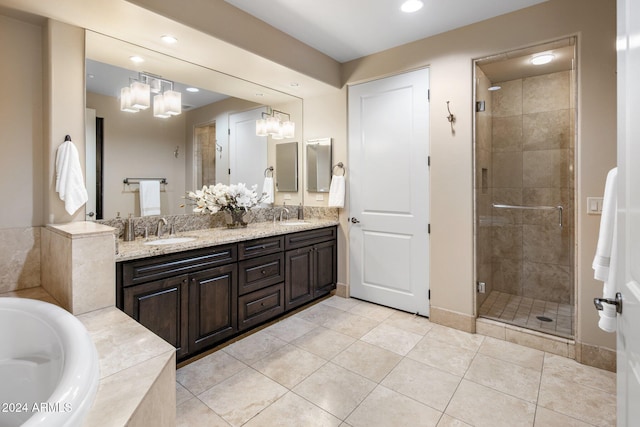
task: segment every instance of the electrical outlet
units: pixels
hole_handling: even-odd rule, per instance
[[[322,201],[324,200],[324,196],[321,194],[317,195],[316,196],[316,201]]]
[[[477,292],[480,293],[484,294],[486,291],[486,283],[484,282],[477,282]]]
[[[292,198],[291,194],[285,194],[284,197],[285,200],[291,200]]]

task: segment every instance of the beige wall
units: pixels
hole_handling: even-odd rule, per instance
[[[158,177],[167,179],[168,185],[161,185],[161,214],[166,215],[184,214],[184,209],[179,206],[184,203],[185,185],[186,146],[185,141],[185,114],[163,119],[153,117],[153,113],[150,109],[135,113],[121,112],[118,98],[91,93],[87,93],[86,102],[87,108],[96,109],[96,116],[104,118],[104,170],[103,174],[104,190],[104,218],[115,218],[118,212],[124,217],[131,213],[135,216],[140,216],[139,185],[123,185],[123,178]],[[178,146],[178,158],[173,154]]]
[[[0,194],[4,202],[0,214],[0,228],[39,226],[43,224],[43,160],[44,156],[43,127],[43,89],[42,30],[40,26],[0,16],[0,52],[2,52],[2,65],[0,69],[0,80],[4,82],[0,102],[0,144],[2,151],[0,158],[0,168],[2,178],[0,182]]]
[[[577,339],[584,343],[615,348],[615,335],[602,332],[597,327],[597,315],[591,300],[602,292],[602,284],[595,281],[590,267],[596,244],[599,218],[585,215],[586,196],[601,196],[607,171],[615,165],[616,146],[615,51],[615,3],[601,0],[552,0],[542,4],[344,64],[344,81],[352,84],[412,69],[428,66],[431,71],[431,209],[431,270],[432,306],[466,315],[474,314],[473,258],[472,159],[472,95],[473,91],[472,60],[493,54],[574,34],[578,36],[578,83],[577,204]],[[451,134],[446,107],[448,100],[457,119],[455,135]]]

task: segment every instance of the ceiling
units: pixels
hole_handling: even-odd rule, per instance
[[[400,11],[400,6],[405,0],[273,0],[267,1],[245,0],[224,0],[228,3],[248,13],[333,58],[339,62],[344,62],[458,28],[541,3],[547,0],[423,0],[424,7],[411,15]]]

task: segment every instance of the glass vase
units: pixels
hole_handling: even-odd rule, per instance
[[[247,211],[243,210],[231,210],[229,211],[225,210],[224,215],[227,228],[242,228],[247,227],[247,223],[244,218]]]

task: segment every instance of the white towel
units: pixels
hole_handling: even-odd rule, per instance
[[[329,191],[329,197],[328,206],[333,207],[344,208],[345,190],[345,181],[344,176],[340,175],[333,175],[332,178]]]
[[[66,211],[72,215],[83,205],[87,202],[88,198],[77,149],[71,140],[67,140],[58,147],[56,155],[56,190],[59,194],[60,199],[64,202]]]
[[[141,216],[160,215],[161,212],[160,207],[160,181],[156,180],[140,180],[139,187]]]
[[[263,185],[264,200],[263,198],[262,203],[268,205],[275,203],[274,202],[274,182],[273,177],[265,177]]]
[[[617,168],[613,168],[607,175],[603,200],[602,214],[600,224],[599,235],[596,252],[592,265],[595,279],[599,280],[604,282],[603,289],[603,298],[615,299],[616,289],[616,272],[617,250],[616,246],[617,220]],[[616,309],[615,305],[603,303],[603,310],[599,311],[600,319],[598,326],[605,331],[610,332],[616,332]]]

